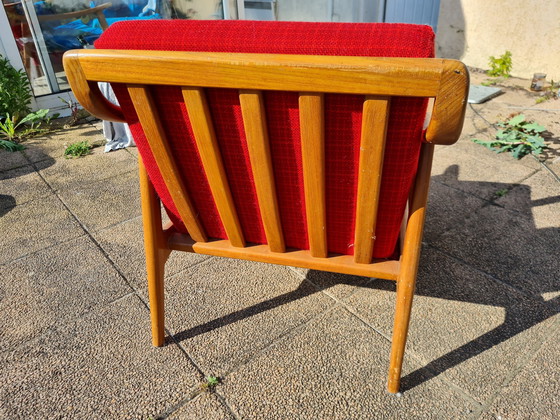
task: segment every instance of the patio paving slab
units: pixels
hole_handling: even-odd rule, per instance
[[[141,217],[137,217],[122,223],[91,233],[94,237],[127,279],[131,285],[138,290],[142,290],[145,296],[147,296],[147,285],[142,222]],[[185,270],[191,266],[211,257],[193,253],[173,251],[165,265],[165,276],[169,277]]]
[[[220,376],[246,360],[270,343],[333,305],[334,301],[323,294],[308,282],[304,281],[287,267],[242,261],[236,261],[214,257],[166,280],[165,286],[166,298],[166,318],[167,326],[205,374]]]
[[[536,419],[541,420],[548,419],[552,420],[560,418],[560,409],[557,398],[560,394],[560,357],[558,357],[558,350],[560,346],[559,322],[556,322],[556,332],[551,328],[551,336],[519,374],[506,386],[498,397],[490,406],[488,413],[492,413],[494,418],[509,419]]]
[[[48,186],[35,171],[31,165],[27,165],[18,168],[2,172],[0,172],[0,195],[11,196],[15,200],[15,204],[20,205],[25,203],[33,199],[50,194],[51,190]],[[4,208],[13,204],[11,200],[7,200],[0,197],[0,208]]]
[[[159,349],[152,346],[150,336],[145,332],[150,328],[146,308],[136,296],[130,295],[111,304],[88,313],[78,320],[51,330],[36,339],[21,346],[12,351],[0,354],[0,369],[3,380],[0,384],[0,415],[4,418],[29,420],[50,418],[71,419],[130,419],[154,417],[170,405],[177,404],[184,399],[200,380],[200,375],[177,346],[172,344]]]
[[[88,184],[103,180],[125,173],[137,170],[137,162],[130,154],[123,150],[119,150],[111,153],[103,153],[103,148],[99,147],[92,150],[92,154],[80,158],[70,159],[58,158],[54,164],[49,164],[48,161],[38,162],[36,165],[41,174],[53,189],[58,190],[66,189],[77,186],[82,187]]]
[[[27,165],[29,163],[25,157],[22,152],[18,151],[19,152],[10,152],[4,149],[0,149],[0,172],[5,171],[19,167]]]
[[[547,294],[560,292],[560,261],[556,253],[550,250],[560,248],[559,228],[537,228],[531,219],[497,206],[489,205],[479,210],[475,217],[468,219],[460,226],[440,236],[436,247],[462,260],[466,263],[534,296],[541,301],[545,295],[547,301],[554,297]]]
[[[557,311],[504,286],[485,275],[440,253],[429,247],[425,247],[421,260],[407,344],[407,357],[417,359],[423,368],[402,379],[406,387],[416,387],[422,377],[438,376],[457,385],[481,403],[494,393],[523,356],[523,352],[546,338]],[[345,302],[362,318],[388,338],[392,336],[393,318],[395,299],[395,283],[379,280],[353,294]]]
[[[123,222],[141,215],[141,210],[138,175],[137,171],[133,170],[99,181],[83,185],[74,184],[59,191],[58,194],[71,211],[86,228],[90,232]]]
[[[75,238],[84,234],[83,230],[59,200],[53,194],[15,207],[0,218],[0,231],[4,237],[0,243],[0,264],[4,264],[12,260],[53,245]]]
[[[429,419],[456,418],[466,418],[478,405],[462,395],[455,389],[437,379],[406,392],[401,399],[386,392],[386,383],[390,345],[388,341],[342,308],[337,307],[312,320],[293,333],[276,342],[226,377],[218,389],[239,418],[256,419],[296,419],[301,418],[332,419],[416,418]],[[418,367],[406,359],[404,366],[405,373]]]
[[[0,287],[0,314],[0,351],[5,351],[20,343],[35,337],[47,329],[69,321],[98,306],[103,305],[124,295],[131,291],[124,281],[116,272],[99,250],[86,236],[49,248],[5,265],[1,268],[2,276]]]
[[[196,420],[205,419],[228,420],[235,420],[235,418],[229,410],[215,394],[204,393],[190,401],[166,418],[169,420]]]

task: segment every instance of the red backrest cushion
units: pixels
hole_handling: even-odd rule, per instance
[[[434,33],[429,26],[400,24],[221,21],[176,20],[172,21],[152,21],[120,22],[112,25],[94,45],[99,49],[123,49],[224,52],[427,58],[434,56]],[[328,248],[330,252],[353,255],[353,246],[359,146],[363,96],[327,94],[325,98],[325,130],[327,224]],[[420,98],[394,98],[391,104],[374,251],[374,258],[386,258],[394,254],[406,201],[417,167],[427,100]],[[302,170],[297,93],[281,92],[264,92],[265,105],[281,219],[286,245],[293,248],[308,249]],[[238,96],[236,90],[220,89],[207,89],[207,95],[225,167],[245,238],[249,242],[266,243],[251,172]],[[210,237],[227,239],[208,185],[179,88],[173,87],[158,87],[153,89],[164,126],[191,198],[197,208],[203,225]],[[172,220],[179,230],[185,231],[153,158],[126,89],[118,85],[114,87],[150,177]]]

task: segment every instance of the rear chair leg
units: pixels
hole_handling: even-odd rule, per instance
[[[154,346],[162,346],[164,342],[164,287],[163,283],[164,273],[164,266],[170,252],[166,245],[162,224],[160,203],[153,186],[149,179],[141,158],[139,156],[139,173],[141,196],[143,224],[144,228],[144,240],[150,309],[151,322],[152,326],[152,341]]]
[[[388,392],[393,393],[398,393],[399,391],[402,367],[409,324],[415,285],[415,276],[404,276],[399,278],[397,285],[396,305],[393,332],[392,345],[390,360],[390,365],[388,379]]]
[[[421,150],[418,171],[416,177],[412,198],[410,204],[409,216],[402,248],[401,267],[397,282],[396,306],[395,313],[391,354],[387,388],[390,393],[398,393],[399,391],[402,367],[413,299],[419,262],[429,186],[431,167],[434,149],[433,144],[423,143]]]

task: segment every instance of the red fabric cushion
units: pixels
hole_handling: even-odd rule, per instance
[[[94,43],[97,49],[117,49],[194,51],[396,57],[434,57],[434,34],[429,26],[398,24],[271,22],[237,21],[154,20],[115,23]],[[353,245],[358,161],[363,97],[355,95],[330,95],[325,95],[327,199],[327,231],[329,252],[353,255]],[[399,233],[403,212],[417,166],[427,100],[420,98],[394,98],[391,104],[374,251],[374,258],[387,258],[393,254]],[[286,92],[265,92],[265,106],[282,224],[287,247],[308,249],[299,129],[298,94]],[[214,124],[245,238],[248,242],[266,243],[251,172],[237,91],[225,89],[206,89]],[[226,239],[225,234],[208,185],[179,89],[172,87],[158,87],[153,89],[163,123],[176,158],[183,172],[187,189],[198,210],[203,225],[210,237]],[[152,181],[174,224],[184,232],[183,226],[148,147],[143,132],[124,86],[114,87]]]

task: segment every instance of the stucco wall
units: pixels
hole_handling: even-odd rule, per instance
[[[461,59],[468,65],[485,69],[489,68],[489,57],[502,55],[506,50],[511,50],[513,64],[512,75],[530,79],[535,72],[547,73],[547,79],[560,80],[560,0],[441,0],[437,38],[437,52],[440,57]]]

